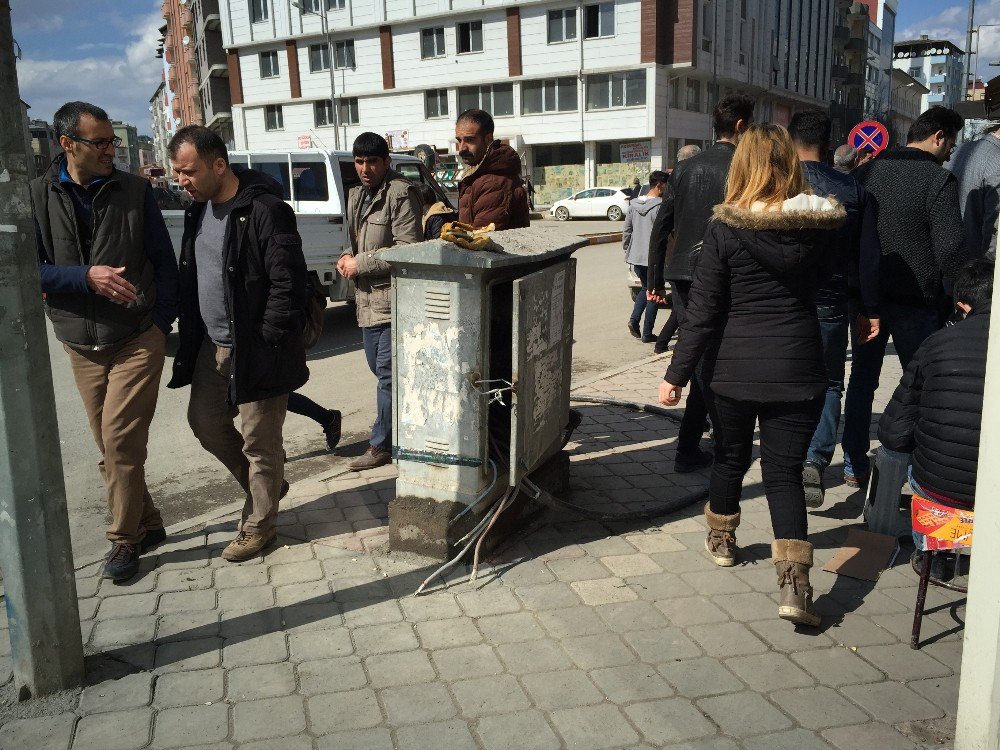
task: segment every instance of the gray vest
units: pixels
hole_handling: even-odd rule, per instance
[[[50,263],[58,265],[105,265],[125,268],[124,277],[137,288],[137,301],[125,307],[97,294],[46,294],[46,309],[58,339],[77,349],[99,350],[129,340],[152,325],[149,314],[155,302],[154,270],[147,257],[144,245],[144,222],[145,198],[149,183],[143,178],[116,170],[98,190],[93,203],[90,259],[84,259],[72,198],[58,180],[57,166],[51,172],[33,180],[30,187],[34,216],[40,229],[42,245],[41,251]]]

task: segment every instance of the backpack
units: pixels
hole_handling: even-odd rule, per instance
[[[306,350],[310,349],[317,344],[322,335],[324,322],[324,313],[326,308],[327,298],[322,286],[318,284],[315,274],[309,274],[309,292],[304,313],[303,336],[303,343]]]

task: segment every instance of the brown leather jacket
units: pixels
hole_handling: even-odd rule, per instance
[[[527,196],[524,184],[520,176],[521,170],[520,156],[509,146],[494,140],[481,162],[466,171],[459,184],[459,220],[479,228],[494,223],[497,230],[528,227],[530,223]]]
[[[396,245],[422,242],[421,214],[422,208],[418,191],[412,183],[396,171],[390,169],[375,194],[365,213],[361,213],[362,186],[355,186],[349,193],[347,210],[351,248],[343,254],[355,255],[359,275],[355,278],[356,292],[355,299],[358,324],[362,328],[391,323],[390,265],[380,258],[377,251]]]

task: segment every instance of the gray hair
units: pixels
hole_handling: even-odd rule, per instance
[[[836,167],[845,168],[849,168],[853,166],[859,154],[858,150],[849,144],[845,143],[837,147],[834,153],[833,161]]]
[[[698,154],[702,150],[700,146],[694,144],[690,144],[681,147],[677,153],[677,161],[682,161]]]

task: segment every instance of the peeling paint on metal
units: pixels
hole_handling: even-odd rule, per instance
[[[462,413],[469,389],[464,376],[472,368],[467,363],[456,363],[461,326],[452,326],[447,328],[421,323],[415,326],[407,336],[403,354],[404,364],[397,370],[402,375],[399,391],[403,396],[400,418],[404,425],[426,427],[431,416],[445,423],[456,423]]]

